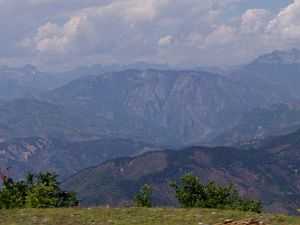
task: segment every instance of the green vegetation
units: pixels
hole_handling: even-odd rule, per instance
[[[22,209],[0,210],[0,225],[35,225],[33,224],[45,225],[107,225],[111,224],[118,225],[196,225],[201,223],[213,225],[217,223],[222,223],[228,219],[240,220],[255,219],[263,221],[268,225],[300,225],[300,217],[294,217],[279,215],[271,215],[259,214],[248,212],[206,209],[185,209],[163,208],[124,208],[120,209],[116,208],[61,208],[59,209]]]
[[[135,195],[136,203],[135,201],[135,206],[140,207],[152,207],[152,203],[151,199],[152,191],[151,187],[148,185],[144,185],[141,189],[139,193]]]
[[[74,206],[79,205],[75,193],[68,193],[61,190],[59,182],[57,180],[57,176],[55,173],[47,172],[42,173],[36,173],[38,174],[29,173],[24,181],[14,181],[13,179],[1,174],[1,179],[3,183],[3,188],[0,192],[0,209],[23,208],[42,208],[65,207]]]
[[[207,184],[201,184],[198,178],[189,173],[179,179],[180,185],[178,186],[175,182],[171,183],[171,187],[173,187],[175,191],[175,196],[183,208],[209,208],[226,209],[246,211],[256,212],[260,213],[262,210],[262,202],[259,200],[253,200],[249,198],[240,196],[233,186],[225,187],[218,184],[214,182],[210,182]]]

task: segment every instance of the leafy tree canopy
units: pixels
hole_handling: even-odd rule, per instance
[[[57,179],[58,175],[54,173],[50,172],[41,172],[36,174],[32,173],[28,173],[26,180],[16,181],[2,174],[0,177],[3,183],[3,187],[0,191],[0,209],[19,208],[44,208],[65,207],[78,206],[78,201],[76,197],[76,194],[72,192],[70,193],[60,190],[60,184]]]
[[[230,209],[234,210],[249,211],[261,213],[262,209],[262,204],[261,200],[253,199],[246,197],[240,196],[236,189],[232,186],[225,187],[220,185],[215,182],[210,182],[207,184],[202,184],[199,179],[199,178],[189,173],[179,179],[179,184],[173,182],[169,185],[175,190],[175,196],[179,202],[182,207],[187,208],[191,208],[195,207],[204,208]]]
[[[152,190],[150,186],[148,185],[144,185],[140,190],[138,194],[135,195],[136,203],[135,201],[135,206],[140,207],[152,207],[152,199],[151,201]]]

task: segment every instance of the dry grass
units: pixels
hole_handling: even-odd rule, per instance
[[[185,209],[163,208],[125,208],[121,209],[115,208],[76,208],[72,209],[24,209],[4,210],[0,211],[0,224],[7,225],[82,225],[192,225],[207,224],[212,225],[218,223],[223,223],[225,219],[246,220],[251,218],[259,220],[271,225],[300,225],[300,217],[292,217],[281,215],[269,215],[263,214],[247,213],[236,211],[226,211],[202,209]]]

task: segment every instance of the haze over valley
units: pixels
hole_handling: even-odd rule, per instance
[[[10,28],[0,26],[0,30],[3,35],[0,39],[0,143],[0,175],[22,180],[28,172],[54,171],[59,175],[59,180],[65,190],[78,193],[81,206],[106,205],[117,207],[132,205],[135,195],[144,184],[149,184],[153,191],[153,201],[156,206],[179,206],[168,183],[188,173],[196,175],[204,182],[215,181],[223,185],[233,184],[242,196],[250,195],[262,199],[265,212],[297,215],[300,204],[300,32],[299,15],[300,1],[277,1],[273,4],[254,1],[203,1],[200,7],[196,0],[185,4],[175,1],[174,6],[168,1],[146,1],[142,4],[134,0],[118,1],[111,0],[100,3],[92,0],[85,3],[34,1],[27,1],[28,7],[21,3],[0,1],[0,21],[14,18],[15,24]],[[17,6],[24,10],[23,16],[16,14],[14,10]],[[42,9],[46,9],[44,19],[40,14]],[[33,23],[30,12],[38,19]],[[30,18],[26,24],[22,20]]]

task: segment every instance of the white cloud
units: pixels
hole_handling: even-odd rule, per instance
[[[266,25],[268,22],[268,17],[270,14],[271,13],[267,10],[263,9],[248,9],[242,16],[242,28],[241,28],[243,33],[248,33],[255,32],[255,33],[263,31],[265,29]]]
[[[272,48],[276,48],[276,42],[288,46],[298,42],[300,38],[300,0],[295,0],[293,4],[281,10],[280,14],[275,16],[266,9],[249,8],[241,12],[238,5],[243,2],[251,3],[251,0],[142,0],[36,0],[0,0],[0,59],[19,58],[25,61],[43,66],[74,66],[80,63],[84,64],[101,63],[129,63],[143,60],[151,62],[191,65],[204,64],[216,64],[239,63],[245,61],[254,56]]]
[[[208,45],[220,45],[229,43],[235,40],[235,29],[229,26],[223,25],[219,25],[221,26],[217,26],[212,33],[207,36],[207,41]]]
[[[159,39],[158,44],[161,46],[170,46],[172,44],[173,38],[173,37],[169,35],[164,37],[163,37]]]
[[[291,4],[280,12],[273,20],[271,20],[267,28],[269,33],[273,38],[282,43],[283,42],[295,42],[299,43],[300,41],[300,0],[295,0],[293,4]]]
[[[94,29],[93,24],[88,21],[87,17],[83,16],[74,16],[66,23],[61,27],[56,24],[49,22],[39,28],[37,33],[34,38],[36,44],[36,48],[38,51],[50,54],[68,54],[83,50],[86,51],[92,46],[94,46],[94,40],[98,35]]]

